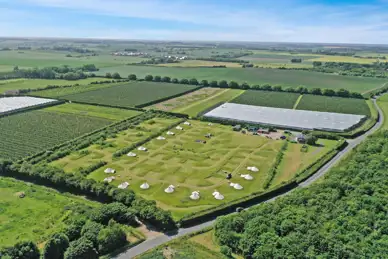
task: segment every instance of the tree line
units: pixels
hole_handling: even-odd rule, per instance
[[[198,85],[205,87],[226,88],[252,90],[262,90],[267,91],[286,92],[317,95],[334,96],[346,98],[356,98],[361,99],[364,97],[359,93],[355,92],[351,92],[345,89],[337,89],[339,90],[328,89],[314,88],[310,89],[306,87],[302,86],[295,88],[292,87],[284,88],[280,85],[263,84],[261,85],[251,85],[245,82],[243,83],[239,83],[235,81],[230,81],[222,80],[218,81],[214,80],[210,81],[206,80],[202,80],[200,81],[195,78],[188,79],[184,78],[182,79],[172,78],[168,76],[160,76],[146,75],[143,79],[139,78],[134,74],[130,74],[128,77],[129,80],[145,81],[152,82],[159,82],[179,84]],[[104,77],[119,79],[122,77],[118,72],[112,74],[108,72]]]
[[[388,131],[383,131],[368,139],[355,150],[348,159],[330,172],[323,181],[308,188],[296,190],[284,197],[237,214],[218,218],[215,227],[215,236],[220,245],[248,258],[385,258],[388,253],[388,222],[386,216],[388,212],[388,183],[387,179],[388,165],[385,160],[388,155]]]

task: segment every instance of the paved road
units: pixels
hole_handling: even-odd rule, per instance
[[[189,228],[180,228],[177,234],[171,235],[166,234],[149,239],[138,245],[117,256],[116,258],[121,259],[125,259],[132,258],[151,249],[169,241],[187,234],[193,233],[210,226],[216,221],[212,220]],[[331,160],[326,164],[316,173],[305,181],[300,183],[299,187],[306,187],[310,185],[316,181],[328,172],[333,166],[353,149],[363,141],[370,135],[377,131],[381,126],[384,120],[382,111],[377,105],[375,100],[373,100],[374,104],[377,109],[379,113],[380,118],[374,127],[367,132],[363,135],[349,141],[348,140],[348,145],[345,149],[341,151]],[[293,191],[291,189],[289,192],[279,195],[265,202],[269,202],[274,200],[284,195],[288,194]]]

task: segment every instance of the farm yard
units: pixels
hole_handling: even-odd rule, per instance
[[[8,246],[13,245],[17,242],[24,240],[30,240],[40,244],[47,240],[50,234],[58,231],[62,228],[66,226],[63,220],[73,214],[73,209],[80,205],[84,205],[93,207],[98,206],[98,204],[79,197],[67,194],[63,194],[53,190],[36,185],[30,184],[7,178],[0,177],[0,234],[0,249]],[[20,199],[21,194],[26,196]]]
[[[182,96],[167,100],[167,101],[162,102],[146,107],[148,109],[156,109],[166,111],[176,111],[182,109],[186,109],[187,106],[199,101],[205,100],[206,99],[211,98],[216,95],[217,95],[223,91],[225,91],[224,89],[216,88],[205,87],[193,92],[186,94]]]
[[[155,138],[141,145],[148,151],[135,149],[129,152],[131,156],[124,154],[118,158],[112,155],[123,148],[145,139],[155,132],[177,121],[162,119],[154,119],[152,124],[148,121],[142,123],[135,129],[129,129],[118,134],[116,138],[106,140],[103,146],[96,144],[51,163],[52,165],[63,169],[67,172],[75,172],[104,160],[106,165],[89,174],[89,178],[102,181],[109,176],[105,172],[107,167],[115,170],[114,179],[111,179],[111,184],[117,186],[128,181],[128,188],[133,190],[138,194],[148,199],[156,200],[160,207],[172,211],[174,217],[178,219],[188,214],[213,207],[245,196],[264,189],[264,184],[268,176],[268,172],[284,142],[279,140],[273,140],[263,137],[247,135],[232,131],[231,127],[217,124],[209,125],[205,122],[195,121],[190,121],[191,125],[180,124],[183,130],[173,128],[169,131],[176,133],[170,136],[166,131],[159,138]],[[321,154],[313,148],[310,158],[293,170],[287,172],[281,176],[282,181],[287,181],[293,178],[299,169],[318,159]],[[232,177],[229,182],[237,183],[244,187],[241,191],[230,187],[226,177],[230,173]],[[225,197],[224,201],[215,200],[212,194],[216,190]],[[200,200],[191,200],[189,195],[198,190],[200,194]],[[333,146],[334,141],[323,147],[321,151],[329,151]],[[250,181],[243,179],[240,175],[251,174],[254,178]],[[175,187],[172,194],[164,192],[171,184]],[[249,172],[246,167],[257,167],[258,172]],[[140,187],[145,183],[151,188],[144,190]],[[211,136],[205,137],[209,132]]]
[[[143,78],[147,75],[157,75],[175,77],[179,79],[186,78],[197,78],[199,81],[204,80],[217,80],[235,81],[239,83],[248,82],[246,83],[253,85],[261,84],[281,85],[284,87],[297,87],[302,85],[310,89],[316,88],[329,89],[339,89],[343,88],[355,92],[364,92],[379,87],[387,81],[383,79],[349,76],[341,76],[332,74],[328,74],[316,72],[259,68],[189,68],[169,67],[147,66],[118,66],[116,67],[103,68],[95,74],[103,76],[108,72],[112,73],[117,72],[124,76],[131,74],[136,74],[138,78]]]
[[[1,130],[0,139],[0,158],[16,159],[36,153],[40,151],[44,151],[53,146],[67,141],[98,129],[113,123],[113,121],[101,118],[53,112],[44,110],[36,110],[0,118],[0,126]]]
[[[182,94],[182,95],[186,92],[192,91],[197,88],[197,86],[181,85],[164,83],[142,82],[132,83],[134,82],[120,85],[82,93],[63,96],[61,97],[64,99],[92,104],[97,104],[128,108],[133,107],[140,107],[146,106],[152,102],[156,102],[156,101]]]
[[[328,112],[343,113],[348,114],[352,114],[365,115],[369,116],[371,113],[369,107],[364,99],[345,98],[335,97],[322,96],[310,95],[303,95],[303,96],[297,106],[296,109],[302,110],[306,110]]]
[[[292,109],[294,106],[300,95],[295,93],[276,92],[248,90],[231,101],[232,103],[262,106],[284,108]]]

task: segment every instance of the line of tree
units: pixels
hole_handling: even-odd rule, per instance
[[[249,63],[250,62],[246,60],[242,60],[233,58],[213,57],[197,57],[199,58],[195,58],[195,60],[209,61],[222,62],[236,63],[245,64]]]
[[[242,255],[247,258],[386,258],[388,251],[387,243],[388,237],[388,224],[387,217],[388,201],[387,197],[388,183],[387,179],[388,165],[385,160],[388,155],[388,131],[383,131],[366,140],[362,145],[358,147],[346,161],[330,171],[323,181],[310,187],[297,190],[282,198],[241,213],[218,218],[215,227],[215,237],[221,245],[229,247],[232,251]]]
[[[302,59],[300,58],[292,58],[291,61],[291,63],[302,63]]]
[[[172,78],[167,76],[164,77],[160,76],[147,75],[144,77],[144,81],[153,82],[161,82],[178,84],[199,85],[206,87],[224,88],[260,90],[269,91],[284,92],[288,92],[306,94],[320,95],[329,96],[335,96],[347,98],[356,98],[361,99],[364,97],[359,93],[355,92],[351,92],[345,89],[334,90],[332,89],[325,89],[317,88],[309,89],[303,86],[300,86],[296,88],[289,87],[284,89],[281,85],[261,84],[263,85],[250,85],[245,82],[241,84],[235,81],[228,82],[225,80],[218,81],[214,80],[210,81],[206,80],[202,80],[200,81],[195,78],[187,79],[183,78],[183,79]],[[132,74],[127,77],[131,80],[143,80],[138,78],[135,74]]]
[[[94,53],[94,51],[88,49],[82,48],[71,46],[55,46],[51,48],[56,51],[66,51],[80,53]]]

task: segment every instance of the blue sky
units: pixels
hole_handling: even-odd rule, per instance
[[[355,43],[365,43],[388,44],[388,0],[234,0],[51,0],[0,0],[0,36],[45,37],[106,38],[123,39],[190,40],[213,41],[267,41],[300,42]]]

